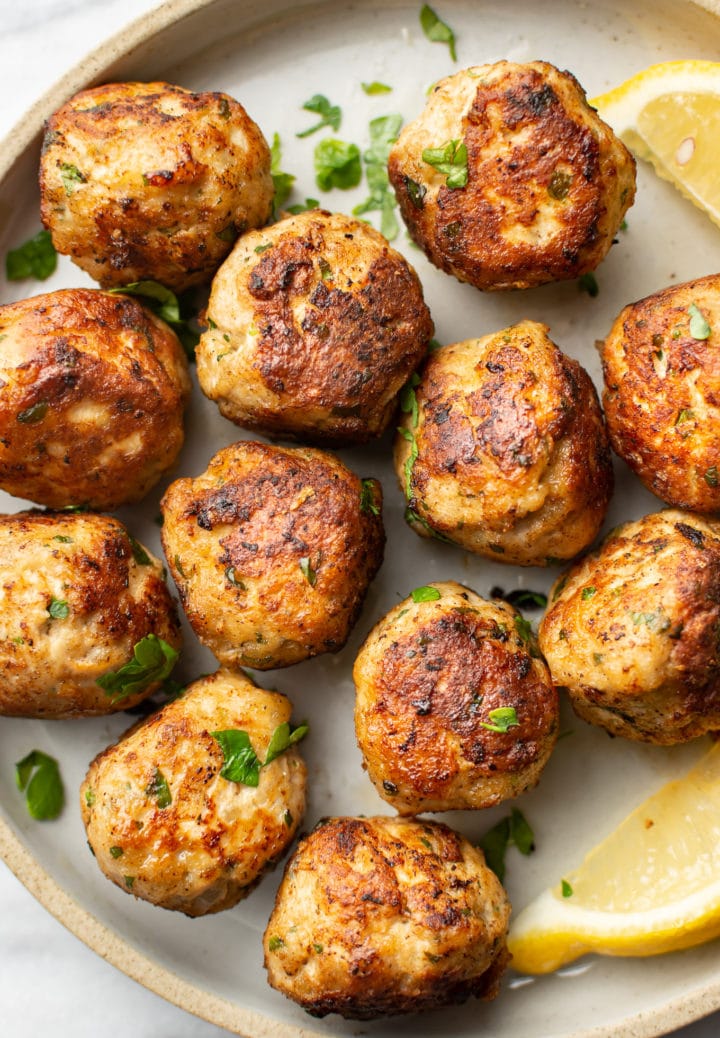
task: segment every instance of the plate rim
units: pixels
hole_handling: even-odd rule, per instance
[[[0,858],[35,899],[79,940],[122,973],[165,1000],[207,1022],[248,1038],[327,1038],[325,1033],[276,1020],[212,993],[154,961],[106,925],[74,899],[37,860],[8,822],[0,815]],[[135,50],[175,24],[199,12],[219,5],[226,0],[163,0],[155,8],[135,18],[80,59],[32,104],[2,140],[0,148],[0,185],[41,132],[45,120],[73,94],[101,79],[115,60],[128,57]],[[643,1010],[616,1024],[575,1031],[567,1038],[654,1038],[700,1019],[720,1008],[720,978],[687,995],[677,996],[654,1010]],[[720,19],[720,0],[682,0],[687,4],[701,8]],[[286,0],[292,7],[298,0]]]

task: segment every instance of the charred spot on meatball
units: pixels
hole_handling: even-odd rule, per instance
[[[0,487],[12,494],[56,509],[75,504],[105,511],[140,500],[174,464],[184,441],[183,411],[191,389],[185,353],[173,330],[133,298],[91,290],[70,288],[0,306]]]
[[[321,653],[337,651],[343,646],[359,614],[367,588],[381,564],[384,542],[381,487],[375,480],[361,480],[334,456],[312,448],[285,448],[243,440],[220,451],[211,461],[207,472],[197,478],[176,480],[168,489],[161,503],[164,519],[162,538],[168,563],[190,623],[201,641],[225,664],[263,669],[288,665]]]
[[[270,217],[273,193],[269,148],[260,130],[237,101],[223,93],[196,93],[165,83],[113,83],[84,90],[73,97],[48,120],[40,166],[41,213],[44,224],[51,231],[54,246],[106,288],[146,279],[155,280],[177,291],[209,281],[239,234],[264,224]]]
[[[217,402],[222,414],[237,424],[276,437],[288,437],[321,444],[361,443],[383,434],[393,416],[398,392],[424,356],[434,329],[418,278],[406,260],[369,226],[346,216],[315,210],[285,219],[264,230],[244,235],[215,277],[208,309],[209,328],[202,337],[197,352],[199,382],[206,395]]]
[[[418,534],[455,543],[470,551],[507,563],[543,566],[554,560],[571,558],[590,545],[603,523],[614,484],[609,444],[595,388],[585,370],[549,340],[547,326],[527,320],[494,334],[442,347],[428,357],[411,392],[415,400],[404,416],[395,443],[395,468],[408,502],[407,519]]]
[[[567,689],[575,712],[583,719],[624,738],[664,745],[684,742],[720,728],[720,522],[696,514],[669,509],[626,524],[611,532],[598,550],[573,566],[556,584],[539,630],[540,644],[556,684]]]
[[[355,726],[366,769],[380,795],[402,814],[491,807],[535,786],[556,742],[558,723],[558,699],[528,623],[507,605],[488,602],[456,582],[441,582],[422,589],[426,594],[405,599],[377,624],[359,652],[354,669],[356,691]]]
[[[486,866],[482,852],[445,825],[411,819],[370,818],[334,818],[321,822],[300,844],[287,865],[264,937],[265,963],[270,984],[316,1017],[336,1012],[349,1019],[371,1019],[380,1015],[415,1012],[463,1002],[470,997],[495,998],[507,960],[506,939],[510,908],[505,892],[494,874]]]
[[[635,191],[635,162],[627,149],[587,103],[584,90],[573,76],[539,60],[523,64],[504,61],[463,70],[437,83],[421,116],[404,127],[390,154],[388,172],[410,234],[435,266],[483,290],[531,287],[551,281],[574,278],[594,269],[607,253]]]

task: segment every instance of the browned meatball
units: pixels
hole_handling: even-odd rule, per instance
[[[409,232],[437,267],[482,289],[526,288],[547,282],[576,277],[595,268],[606,255],[635,191],[635,163],[630,153],[586,101],[585,92],[573,76],[539,60],[523,64],[501,61],[494,64],[471,67],[440,81],[430,94],[425,111],[403,129],[390,154],[388,169]]]
[[[534,787],[554,747],[558,726],[558,700],[547,667],[540,657],[529,623],[505,604],[487,601],[453,581],[422,586],[388,613],[373,629],[357,657],[353,673],[356,687],[355,728],[367,771],[379,794],[402,814],[490,807]]]
[[[486,865],[482,852],[445,825],[411,819],[369,818],[332,818],[320,824],[303,840],[288,863],[264,937],[265,963],[270,984],[316,1017],[335,1012],[349,1018],[368,1019],[381,1015],[420,1011],[465,1001],[470,995],[491,1000],[496,994],[508,958],[505,944],[511,906],[499,881]]]
[[[396,470],[410,507],[405,516],[419,535],[452,541],[470,551],[509,563],[541,566],[556,560],[571,558],[592,543],[603,522],[614,485],[609,446],[596,391],[587,373],[577,362],[563,354],[548,337],[546,325],[525,320],[498,333],[439,348],[428,357],[414,391],[416,405],[408,408],[394,446]]]
[[[258,688],[243,675],[221,670],[188,686],[183,695],[131,730],[94,760],[81,787],[81,808],[89,843],[101,871],[123,890],[165,908],[198,916],[230,908],[249,893],[267,866],[273,863],[290,843],[304,812],[306,768],[294,744],[265,765],[271,737],[289,723],[292,707],[286,696]],[[241,739],[261,764],[253,776],[227,768],[234,742]]]
[[[235,423],[274,436],[296,438],[315,443],[360,443],[382,435],[393,416],[397,394],[426,351],[434,329],[418,278],[405,259],[370,226],[346,216],[315,210],[285,219],[264,230],[244,235],[215,277],[207,313],[210,329],[203,334],[197,353],[198,377],[204,393],[217,402],[222,414]]]
[[[539,632],[540,644],[556,683],[568,689],[572,705],[581,718],[627,738],[666,745],[688,741],[720,726],[720,522],[677,510],[666,510],[620,526],[607,537],[600,549],[575,565],[557,582]]]
[[[105,511],[141,499],[174,463],[183,443],[183,409],[191,389],[186,358],[178,339],[168,326],[132,298],[91,290],[63,290],[0,306],[0,487],[14,495],[56,508],[77,504]]]
[[[131,707],[155,691],[170,671],[182,642],[177,611],[163,578],[163,566],[112,517],[90,514],[22,512],[0,517],[0,715],[54,718],[101,715]],[[136,646],[148,665],[130,674],[126,667],[136,659]]]
[[[150,278],[178,291],[209,280],[241,232],[264,224],[270,215],[273,193],[269,150],[261,132],[239,103],[224,93],[195,93],[163,82],[107,84],[79,92],[47,121],[40,168],[41,214],[56,247],[106,288]]]
[[[720,275],[713,275],[670,287],[626,307],[615,321],[602,349],[605,386],[603,399],[612,446],[651,491],[667,503],[705,513],[720,512],[720,439],[717,434],[720,400]]]
[[[343,646],[358,615],[368,586],[381,564],[384,541],[381,486],[374,480],[360,480],[334,456],[311,448],[284,448],[253,442],[239,442],[216,453],[202,476],[177,480],[168,489],[161,503],[164,521],[161,540],[188,619],[199,638],[226,665],[265,669],[289,665],[320,653],[336,651]]]

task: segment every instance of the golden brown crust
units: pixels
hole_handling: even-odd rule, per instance
[[[284,695],[258,688],[244,676],[221,670],[190,685],[181,697],[136,726],[93,760],[80,791],[80,806],[90,845],[102,871],[123,890],[160,906],[197,916],[228,909],[248,894],[268,865],[273,865],[291,841],[304,813],[305,767],[298,749],[293,747],[262,768],[256,788],[221,777],[224,754],[212,731],[245,730],[260,761],[264,761],[274,729],[290,720],[292,706]]]
[[[13,494],[57,509],[72,504],[107,510],[139,500],[175,462],[183,443],[183,409],[191,388],[184,351],[173,331],[133,298],[93,290],[73,289],[57,291],[0,307],[0,487]]]
[[[182,643],[178,614],[162,575],[162,564],[133,540],[119,520],[99,515],[22,512],[0,517],[0,714],[48,718],[80,717],[106,714],[133,706],[157,689],[159,682],[149,683],[143,690],[116,701],[97,683],[99,679],[133,659],[133,646],[151,633],[178,650]]]
[[[381,486],[374,479],[362,482],[334,456],[311,448],[285,448],[244,441],[223,449],[213,457],[206,473],[195,479],[179,479],[169,487],[161,503],[165,520],[162,532],[163,546],[188,619],[199,638],[228,666],[248,666],[260,669],[285,666],[317,654],[340,650],[357,618],[368,586],[381,564],[384,541]]]
[[[396,395],[424,354],[434,329],[418,278],[404,258],[370,227],[346,216],[315,210],[282,220],[268,229],[244,235],[214,279],[208,311],[210,326],[201,339],[197,354],[199,379],[203,390],[232,422],[277,437],[289,437],[322,444],[360,443],[382,435],[393,415]]]
[[[208,281],[231,248],[235,238],[249,228],[263,225],[270,216],[273,192],[269,150],[261,132],[237,101],[223,93],[195,93],[163,82],[105,84],[78,93],[47,121],[40,171],[41,214],[56,247],[107,288],[150,278],[178,291]]]
[[[667,745],[683,742],[720,727],[720,523],[689,512],[667,510],[624,525],[609,534],[599,550],[576,564],[557,582],[539,632],[540,644],[556,683],[567,688],[575,711],[584,719],[626,738]]]
[[[508,957],[505,943],[510,907],[500,883],[485,864],[483,854],[447,826],[424,820],[379,818],[336,818],[323,821],[302,841],[288,863],[264,937],[265,963],[270,984],[317,1017],[335,1012],[352,1019],[370,1019],[380,1015],[420,1011],[466,1001],[467,997],[494,998]]]
[[[422,115],[404,128],[390,154],[388,170],[409,232],[436,266],[482,289],[525,288],[551,281],[572,278],[595,268],[606,254],[635,192],[635,161],[625,147],[587,103],[584,91],[573,76],[539,60],[524,65],[504,61],[464,70],[437,83]],[[442,148],[450,139],[465,143],[468,178],[466,187],[446,187],[446,176],[422,159],[424,149]]]
[[[668,504],[705,513],[720,512],[720,441],[716,433],[720,410],[720,275],[713,275],[669,287],[624,308],[613,325],[602,349],[605,388],[603,399],[612,446],[651,491]],[[692,336],[690,308],[695,306],[711,329],[705,340]]]
[[[578,363],[562,353],[548,337],[546,325],[525,321],[489,336],[446,346],[433,352],[423,366],[416,389],[417,425],[414,413],[405,414],[395,445],[395,466],[410,507],[412,527],[422,536],[439,536],[495,560],[524,565],[545,565],[554,560],[571,558],[591,543],[603,522],[614,484],[609,446],[597,394],[587,373]],[[417,458],[412,463],[413,441],[417,448]]]
[[[487,601],[453,581],[427,585],[442,596],[437,600],[414,602],[412,596],[400,603],[374,627],[355,661],[354,676],[356,687],[355,727],[367,771],[379,794],[402,814],[489,807],[535,786],[555,744],[558,725],[558,698],[527,623],[507,605]],[[517,723],[504,732],[493,730],[492,710],[513,708]]]

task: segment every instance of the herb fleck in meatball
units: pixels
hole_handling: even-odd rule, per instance
[[[58,251],[67,255],[105,288],[150,278],[178,291],[209,281],[240,233],[265,223],[270,216],[273,193],[269,150],[261,132],[239,103],[224,93],[195,93],[163,82],[107,84],[82,91],[69,100],[47,123],[40,169],[41,215]]]
[[[716,432],[720,411],[720,275],[713,275],[667,288],[624,308],[615,322],[602,348],[605,388],[603,399],[612,447],[627,462],[648,489],[669,504],[705,513],[720,512],[720,440]]]
[[[10,493],[53,508],[80,505],[106,511],[141,499],[174,463],[183,444],[183,410],[191,389],[184,351],[171,329],[133,298],[89,289],[63,290],[0,306],[0,487]]]
[[[285,448],[244,441],[218,451],[202,476],[177,480],[168,489],[161,503],[164,519],[162,538],[169,565],[189,621],[198,636],[225,665],[265,669],[289,665],[320,653],[337,651],[343,646],[357,618],[369,584],[380,566],[384,544],[381,486],[374,480],[360,480],[334,456],[313,448]]]
[[[606,430],[594,386],[581,365],[561,352],[548,337],[546,325],[525,321],[491,335],[446,346],[431,353],[421,371],[396,440],[394,464],[409,504],[406,518],[420,536],[435,536],[501,562],[541,566],[558,559],[570,559],[591,543],[603,522],[614,484]]]
[[[507,960],[506,939],[510,908],[505,892],[493,872],[486,866],[482,852],[445,825],[411,819],[370,818],[335,818],[322,822],[300,844],[287,866],[264,937],[265,963],[270,984],[316,1017],[334,1012],[355,1019],[426,1010],[465,1001],[469,997],[494,998]]]
[[[284,220],[264,230],[244,235],[215,277],[208,309],[209,330],[203,334],[197,353],[198,375],[203,392],[218,403],[221,412],[234,423],[274,436],[298,438],[309,442],[334,444],[363,442],[382,435],[394,413],[397,393],[423,357],[434,329],[416,273],[376,230],[357,220],[315,209]]]
[[[124,890],[162,907],[198,916],[230,908],[249,893],[268,865],[273,865],[291,841],[304,813],[306,770],[298,749],[292,744],[265,764],[273,735],[276,749],[287,745],[291,704],[285,696],[258,688],[243,675],[221,670],[190,685],[180,697],[128,732],[116,743],[95,758],[81,787],[81,808],[90,846],[103,873]],[[232,764],[232,749],[242,745],[246,770]]]
[[[413,238],[437,267],[481,289],[525,288],[551,281],[574,278],[595,268],[608,252],[614,236],[635,194],[635,162],[626,148],[587,103],[583,89],[572,75],[540,60],[523,64],[501,61],[494,64],[471,67],[438,82],[423,113],[403,129],[390,154],[388,170],[405,221]]]
[[[93,514],[23,512],[0,516],[0,715],[55,718],[101,715],[131,707],[155,691],[172,666],[181,645],[181,633],[175,605],[164,582],[162,564],[134,539],[117,519]],[[128,675],[126,667],[134,662],[136,645],[149,665]]]
[[[357,657],[354,669],[356,689],[355,728],[367,771],[379,794],[402,814],[490,807],[534,787],[554,747],[558,725],[558,701],[547,667],[540,657],[529,623],[504,604],[486,601],[454,581],[422,586],[385,616],[373,629]]]
[[[608,536],[599,550],[576,564],[555,584],[547,613],[540,625],[539,640],[556,685],[567,687],[574,710],[584,719],[626,738],[667,745],[688,741],[720,726],[720,522],[678,510],[667,510],[621,526]]]

